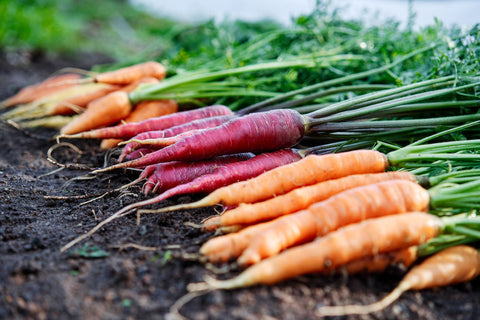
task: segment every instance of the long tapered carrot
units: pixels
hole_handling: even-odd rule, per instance
[[[134,106],[133,110],[126,118],[122,119],[122,123],[130,123],[139,122],[148,119],[156,117],[160,117],[166,115],[172,114],[178,111],[178,105],[175,100],[155,100],[151,101],[145,101],[141,102]],[[103,139],[100,145],[102,149],[107,149],[115,147],[124,140],[118,139]]]
[[[276,219],[262,225],[257,232],[255,225],[240,232],[235,237],[228,235],[209,240],[200,248],[200,253],[212,261],[216,261],[217,245],[223,251],[221,256],[229,255],[234,258],[240,253],[237,262],[241,265],[250,265],[294,245],[311,240],[346,225],[358,222],[363,220],[385,215],[392,215],[412,211],[426,211],[429,207],[429,196],[428,191],[416,183],[408,180],[397,179],[359,186],[339,193],[325,200],[313,204],[306,209]],[[217,240],[223,237],[230,238],[230,241],[237,240],[242,237],[244,232],[249,240],[240,242],[249,244],[245,249],[236,244],[233,249],[242,251],[233,251],[224,246],[225,240]]]
[[[234,119],[220,126],[201,130],[197,133],[188,136],[174,144],[146,155],[141,158],[117,164],[93,171],[94,173],[105,172],[115,169],[131,167],[142,167],[152,164],[167,161],[201,160],[227,154],[245,152],[266,152],[294,146],[303,138],[307,125],[303,116],[294,110],[275,110],[267,112],[256,113]]]
[[[317,310],[318,315],[325,316],[342,316],[354,314],[366,314],[382,310],[399,298],[403,293],[409,290],[420,290],[450,285],[463,282],[467,282],[477,277],[480,273],[480,255],[477,249],[466,245],[460,245],[447,248],[427,258],[420,264],[412,268],[404,277],[399,284],[391,293],[381,300],[375,303],[368,305],[325,306]]]
[[[367,274],[384,272],[389,268],[397,268],[401,270],[406,270],[412,266],[418,259],[418,246],[415,245],[392,251],[361,258],[350,262],[334,269],[323,271],[326,273],[344,273],[351,275],[361,273],[369,273]]]
[[[313,184],[330,179],[338,178],[354,174],[384,172],[388,167],[388,159],[384,154],[377,151],[369,150],[357,150],[353,151],[345,152],[335,154],[317,155],[309,155],[300,161],[277,168],[264,173],[256,178],[233,184],[216,190],[204,198],[196,202],[163,208],[156,212],[162,212],[222,204],[228,206],[233,206],[243,203],[251,203],[265,200],[275,195],[280,195],[299,187]]]
[[[67,125],[60,130],[61,134],[73,134],[113,124],[121,120],[130,114],[131,110],[131,105],[127,93],[121,91],[117,91],[109,94],[102,98],[92,101],[84,112],[75,118]]]
[[[204,192],[209,192],[225,185],[253,177],[278,166],[297,161],[301,159],[301,155],[295,151],[287,149],[283,149],[269,153],[264,153],[243,161],[237,161],[224,164],[215,169],[212,173],[203,175],[187,183],[182,184],[170,189],[163,193],[153,198],[149,199],[129,205],[127,209],[122,209],[124,212],[147,205],[154,204],[174,196],[182,194]]]
[[[139,202],[131,204],[121,209],[99,224],[87,233],[73,240],[62,248],[63,251],[84,239],[109,222],[128,213],[133,210],[141,206],[157,203],[163,200],[176,195],[199,192],[208,192],[215,189],[233,182],[251,178],[273,168],[302,159],[302,153],[294,150],[278,150],[273,152],[260,154],[252,158],[243,161],[228,163],[218,168],[210,174],[201,176],[187,183],[180,185],[161,194],[156,197]]]
[[[313,185],[297,188],[285,194],[274,197],[261,202],[251,203],[241,203],[238,207],[225,211],[222,215],[209,218],[203,222],[205,229],[210,230],[221,227],[239,224],[252,224],[267,220],[269,220],[304,209],[312,204],[326,199],[331,196],[351,188],[383,181],[398,179],[403,179],[415,182],[419,178],[407,171],[392,171],[388,172],[367,174],[356,174],[336,179],[327,180]]]
[[[3,101],[0,104],[0,106],[7,107],[11,107],[15,105],[29,103],[53,93],[58,92],[64,89],[71,87],[75,85],[71,80],[76,80],[80,79],[80,75],[72,73],[68,73],[50,77],[39,83],[35,84],[22,88],[19,92]]]
[[[248,268],[234,278],[223,280],[212,280],[202,286],[196,285],[195,290],[231,289],[262,284],[273,284],[302,275],[311,273],[322,272],[328,268],[335,268],[364,257],[396,250],[410,246],[419,245],[440,234],[446,224],[437,216],[422,212],[410,212],[407,213],[370,219],[344,227],[319,238],[315,241],[294,247],[274,256],[264,260]]]
[[[150,119],[135,123],[131,123],[119,126],[106,128],[102,128],[71,135],[65,134],[60,135],[59,138],[99,139],[114,138],[128,139],[140,133],[155,130],[164,130],[168,128],[189,122],[194,120],[223,115],[230,115],[234,113],[227,107],[222,105],[214,105],[207,107],[179,112],[169,115]]]
[[[219,157],[209,160],[194,162],[171,162],[148,166],[143,170],[139,177],[142,180],[146,179],[147,180],[144,185],[144,193],[147,194],[151,191],[158,193],[163,192],[179,185],[187,183],[203,175],[212,173],[218,168],[226,164],[246,160],[255,156],[251,153],[243,153],[241,154],[237,154]]]
[[[227,122],[233,119],[238,116],[232,114],[230,115],[224,115],[195,120],[187,123],[172,127],[168,129],[163,130],[151,131],[144,132],[137,135],[132,138],[124,143],[125,145],[121,154],[119,157],[119,161],[122,161],[129,154],[139,148],[145,145],[144,140],[150,139],[165,138],[172,137],[189,131],[214,127],[218,126]]]
[[[164,79],[166,75],[166,71],[165,67],[161,64],[157,62],[153,61],[146,61],[148,62],[141,63],[127,67],[122,68],[97,74],[93,77],[86,80],[100,83],[117,84],[126,85],[136,81],[140,79],[148,77],[152,77],[156,78],[160,80]]]

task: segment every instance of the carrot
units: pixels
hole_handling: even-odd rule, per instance
[[[74,135],[64,134],[60,135],[59,138],[70,138],[93,139],[115,138],[128,139],[142,132],[157,130],[163,130],[175,126],[199,119],[221,115],[234,114],[231,110],[225,106],[221,105],[214,105],[207,107],[180,112],[162,117],[153,118],[135,123],[131,123],[115,127],[103,128],[79,133]]]
[[[253,203],[286,193],[300,186],[306,186],[326,180],[361,173],[372,173],[385,171],[389,166],[401,168],[416,168],[420,165],[430,166],[432,161],[436,160],[439,166],[441,162],[446,166],[458,165],[463,166],[479,159],[479,155],[470,153],[468,151],[477,150],[480,144],[480,139],[473,139],[425,144],[417,144],[420,140],[405,147],[390,152],[386,154],[371,150],[357,150],[333,154],[311,155],[296,163],[280,167],[265,173],[255,178],[221,188],[197,202],[162,208],[156,211],[161,212],[222,204],[229,206],[237,205],[241,203]],[[421,140],[426,141],[428,137]]]
[[[139,207],[156,203],[173,196],[183,194],[189,193],[208,192],[220,187],[242,179],[247,179],[278,166],[297,161],[301,158],[300,153],[290,150],[279,150],[274,152],[261,154],[249,159],[243,161],[228,163],[216,169],[210,174],[203,175],[187,183],[182,184],[163,193],[153,198],[128,205],[115,213],[107,219],[103,221],[87,233],[82,236],[77,238],[63,247],[62,251],[67,249],[96,231],[102,226],[111,221],[126,214]]]
[[[81,93],[74,95],[63,100],[59,102],[48,111],[47,110],[47,115],[72,115],[83,112],[89,103],[94,100],[102,97],[108,94],[121,88],[119,85],[107,85],[102,85],[95,90]]]
[[[128,211],[143,206],[154,204],[176,195],[192,193],[209,192],[225,185],[250,178],[258,175],[266,171],[284,164],[300,160],[302,155],[292,150],[282,149],[274,152],[259,154],[252,158],[242,161],[226,163],[215,169],[212,173],[203,175],[189,182],[177,186],[153,198],[138,202],[130,205]]]
[[[325,306],[318,309],[318,314],[322,316],[342,316],[354,314],[366,314],[384,309],[400,297],[405,292],[409,290],[420,290],[450,285],[463,282],[467,282],[477,277],[480,273],[480,255],[477,249],[466,245],[459,245],[447,248],[427,258],[420,264],[412,268],[405,276],[394,290],[388,295],[378,302],[368,305]]]
[[[132,138],[124,143],[126,144],[119,158],[119,161],[122,161],[127,155],[143,145],[143,141],[148,139],[165,138],[171,137],[186,132],[193,130],[210,128],[215,127],[235,118],[237,116],[232,114],[230,115],[224,115],[195,120],[187,123],[172,127],[168,129],[163,130],[151,131],[144,132],[137,135]]]
[[[95,173],[104,172],[119,168],[136,167],[141,167],[161,162],[180,160],[201,160],[227,154],[245,152],[265,152],[293,146],[303,137],[306,129],[306,124],[302,115],[293,110],[274,110],[268,112],[256,113],[236,118],[220,126],[204,129],[197,133],[186,137],[174,144],[136,159],[93,171]]]
[[[119,121],[129,115],[131,111],[131,106],[127,93],[121,91],[117,91],[111,93],[100,99],[95,100],[90,103],[86,110],[67,125],[61,129],[60,134],[74,134],[80,132],[113,124]]]
[[[344,273],[351,275],[361,273],[379,273],[384,272],[387,268],[392,267],[398,268],[402,270],[405,270],[411,266],[418,258],[418,248],[416,245],[384,253],[377,254],[355,260],[337,268],[323,271],[328,274],[335,273]]]
[[[392,251],[410,246],[419,245],[440,234],[447,224],[438,217],[424,212],[411,212],[407,213],[370,219],[341,228],[313,241],[287,250],[277,255],[264,260],[248,268],[234,278],[222,281],[213,280],[196,287],[197,290],[231,289],[262,284],[272,284],[306,274],[320,272],[330,268],[335,268],[365,257]]]
[[[140,148],[132,152],[125,156],[125,159],[128,160],[133,160],[142,157],[147,154],[158,150],[154,148],[144,147],[142,148]]]
[[[19,92],[3,101],[1,104],[4,107],[11,107],[15,105],[29,103],[53,93],[58,92],[66,88],[76,85],[71,81],[80,79],[80,75],[72,73],[64,74],[50,77],[39,83],[22,88]]]
[[[100,83],[117,84],[126,85],[136,81],[137,80],[148,77],[152,77],[156,78],[160,80],[164,79],[166,75],[166,71],[165,67],[161,64],[157,62],[153,61],[146,62],[126,67],[111,71],[100,73],[93,77],[85,80]]]
[[[186,132],[180,133],[174,136],[161,138],[148,139],[140,140],[130,139],[130,141],[134,141],[139,143],[141,145],[157,150],[161,149],[161,148],[169,146],[178,142],[184,138],[200,132],[200,129],[195,129]]]
[[[234,249],[243,251],[236,252],[222,246],[218,247],[224,251],[229,252],[231,257],[240,256],[237,261],[241,265],[248,265],[256,263],[262,259],[274,255],[287,248],[297,244],[312,240],[318,236],[326,234],[343,226],[379,216],[399,214],[411,211],[426,211],[429,207],[429,196],[428,191],[416,183],[408,180],[389,180],[381,182],[364,185],[341,192],[325,200],[313,204],[306,209],[278,218],[267,223],[268,227],[262,226],[256,233],[254,225],[246,234],[249,240],[246,248],[236,245]],[[217,251],[216,241],[223,245],[224,241],[213,239],[208,241],[200,248],[200,253],[206,256],[209,260],[214,259]],[[242,237],[243,230],[235,238]]]
[[[478,194],[480,181],[475,180],[458,184],[453,184],[448,181],[431,187],[428,191],[416,183],[406,180],[392,180],[350,189],[310,206],[306,209],[268,222],[271,226],[267,229],[262,229],[257,235],[249,236],[253,239],[237,260],[239,265],[247,265],[255,263],[264,258],[275,254],[293,245],[314,239],[317,235],[323,235],[347,224],[378,216],[396,214],[408,211],[425,211],[429,209],[452,208],[459,210],[470,210],[478,206],[478,200],[471,200],[472,194]]]
[[[413,181],[417,181],[417,177],[406,171],[392,171],[380,173],[350,175],[345,177],[324,181],[313,185],[297,188],[285,194],[262,201],[250,204],[242,203],[237,207],[233,209],[225,211],[222,215],[212,217],[203,222],[205,229],[210,230],[220,227],[239,224],[252,224],[267,220],[269,220],[304,209],[315,203],[326,199],[345,190],[360,186],[388,180],[399,179],[403,179]]]
[[[226,164],[246,160],[252,158],[254,154],[248,153],[243,153],[241,154],[237,154],[219,157],[209,160],[194,162],[172,162],[164,163],[148,166],[143,170],[140,176],[141,179],[147,179],[144,185],[144,193],[147,194],[151,191],[154,192],[162,192],[174,187],[193,180],[194,179],[203,175],[212,173],[218,168]]]
[[[139,103],[135,106],[133,111],[124,119],[122,119],[122,123],[126,123],[139,122],[148,119],[174,113],[178,111],[178,104],[173,100],[155,100],[153,101],[144,101]],[[124,140],[118,139],[105,139],[101,142],[101,146],[103,149],[107,149],[115,147]]]
[[[87,92],[72,96],[60,102],[50,110],[48,114],[53,115],[71,115],[80,112],[76,112],[75,108],[80,108],[85,109],[90,102],[94,100],[102,97],[106,95],[111,92],[119,90],[128,93],[134,90],[142,84],[149,84],[158,83],[158,79],[151,77],[146,77],[135,81],[127,85],[123,85],[115,84],[116,85],[109,84],[105,84],[95,91]]]
[[[325,180],[338,178],[354,174],[384,172],[388,167],[388,160],[386,156],[378,151],[366,150],[356,150],[336,154],[314,155],[309,155],[303,159],[294,163],[279,167],[264,173],[255,178],[237,183],[218,189],[204,198],[196,202],[163,208],[157,212],[162,212],[169,211],[221,204],[228,206],[233,206],[243,203],[253,203],[286,193],[298,187],[314,184]]]

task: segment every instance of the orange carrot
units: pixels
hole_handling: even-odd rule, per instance
[[[10,107],[15,105],[29,103],[53,93],[60,91],[66,88],[74,86],[76,84],[71,80],[76,80],[80,79],[80,75],[75,74],[71,73],[64,74],[50,77],[40,83],[28,86],[22,89],[16,94],[5,100],[1,104],[5,107]]]
[[[241,224],[253,224],[262,221],[269,220],[304,209],[313,204],[326,199],[331,196],[351,188],[383,181],[398,179],[403,179],[415,182],[417,179],[414,175],[406,171],[392,171],[388,172],[365,174],[358,174],[330,180],[324,181],[313,185],[297,188],[285,194],[262,201],[251,204],[242,203],[234,209],[228,210],[221,215],[210,218],[203,222],[206,229],[211,230],[220,227]]]
[[[230,233],[217,237],[211,238],[202,245],[199,251],[200,255],[210,262],[213,263],[227,262],[234,258],[238,257],[248,246],[251,240],[256,236],[270,227],[272,223],[266,222],[249,226],[241,230],[238,232]]]
[[[100,83],[117,84],[126,85],[134,82],[137,80],[147,77],[152,77],[156,78],[160,80],[164,79],[166,75],[166,71],[165,67],[161,64],[152,60],[147,62],[138,64],[123,68],[98,74],[89,80]]]
[[[354,151],[344,152],[335,154],[315,155],[310,155],[299,161],[270,170],[255,178],[244,181],[220,188],[216,190],[204,198],[196,202],[168,207],[163,208],[156,212],[164,212],[182,209],[187,209],[222,204],[228,206],[233,206],[243,203],[253,203],[286,193],[298,187],[314,184],[325,180],[338,178],[354,174],[367,173],[373,173],[385,171],[389,164],[386,156],[378,151],[368,150],[356,150]]]
[[[226,280],[212,280],[203,284],[203,288],[197,284],[195,290],[231,289],[261,284],[272,284],[302,275],[324,271],[329,268],[335,268],[365,257],[381,253],[389,252],[410,246],[419,245],[440,234],[446,225],[439,217],[423,212],[410,212],[408,213],[369,219],[359,223],[352,224],[332,232],[312,242],[294,247],[274,256],[264,260],[248,268],[234,278]]]
[[[151,101],[144,101],[139,103],[135,105],[134,109],[126,118],[122,120],[122,124],[127,123],[139,122],[150,118],[159,117],[165,115],[174,113],[178,111],[178,104],[173,100],[153,100]],[[103,139],[101,143],[101,148],[106,149],[115,147],[124,140],[120,139],[115,139]]]
[[[427,258],[420,264],[411,269],[405,276],[399,284],[391,293],[381,300],[375,303],[368,305],[327,306],[317,309],[320,316],[342,316],[354,314],[365,314],[382,310],[399,298],[401,294],[409,290],[419,290],[450,285],[463,282],[467,282],[477,277],[480,273],[480,255],[477,249],[466,245],[458,245],[443,250]]]
[[[131,104],[127,93],[121,91],[117,91],[109,94],[102,98],[92,101],[88,106],[85,112],[84,112],[75,118],[67,125],[60,130],[61,134],[72,134],[110,125],[115,123],[123,119],[129,115],[131,111]]]
[[[52,109],[47,112],[47,115],[72,115],[83,112],[84,110],[90,102],[106,95],[121,88],[120,86],[116,85],[110,85],[102,85],[95,90],[89,91],[84,92],[67,98],[57,103]]]
[[[377,183],[356,187],[339,193],[323,201],[318,202],[303,210],[284,216],[261,225],[260,230],[255,232],[255,226],[244,230],[249,230],[247,234],[249,241],[244,241],[249,245],[241,252],[223,249],[225,256],[228,251],[232,257],[241,254],[237,261],[241,265],[250,265],[296,244],[312,240],[318,236],[326,234],[343,226],[379,216],[391,215],[413,211],[426,211],[429,206],[429,192],[416,183],[406,180],[390,180]],[[215,238],[206,242],[199,251],[208,258],[211,254],[215,258]],[[240,231],[238,238],[245,231]],[[235,249],[242,249],[238,244]],[[207,245],[211,240],[211,244]]]
[[[393,251],[380,254],[377,254],[355,260],[337,268],[329,270],[325,270],[325,273],[342,273],[344,272],[349,275],[361,273],[382,273],[390,267],[395,267],[404,270],[408,269],[418,258],[418,246],[411,246]]]
[[[139,85],[144,84],[151,84],[160,82],[158,79],[151,77],[145,77],[147,78],[142,78],[124,86],[120,85],[104,84],[98,88],[98,90],[82,93],[65,99],[57,104],[49,113],[49,115],[72,115],[76,113],[75,108],[85,109],[89,103],[110,93],[119,90],[128,93],[136,89]]]

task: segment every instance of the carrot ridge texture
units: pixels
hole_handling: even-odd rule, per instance
[[[413,211],[427,211],[429,203],[429,192],[416,183],[406,180],[390,180],[357,187],[343,191],[325,200],[313,204],[306,209],[281,217],[258,226],[254,225],[243,230],[237,234],[227,235],[211,239],[204,244],[199,251],[209,259],[218,260],[218,247],[223,249],[219,257],[228,258],[239,256],[238,261],[239,265],[250,265],[258,262],[296,244],[306,242],[340,228],[346,225],[385,215],[391,215]],[[227,250],[224,243],[234,241],[246,236],[250,241],[240,240],[248,246],[235,245],[233,248],[240,251]]]
[[[248,268],[234,278],[221,281],[217,280],[209,284],[211,288],[222,289],[231,289],[262,284],[273,284],[302,275],[318,272],[322,272],[327,268],[335,268],[361,258],[368,256],[391,251],[415,245],[419,245],[440,234],[443,228],[443,222],[439,217],[423,212],[411,212],[407,213],[370,219],[344,227],[312,242],[294,247],[274,256],[264,260]]]
[[[236,118],[220,126],[202,130],[195,134],[188,136],[174,144],[146,155],[141,158],[121,163],[105,168],[93,172],[101,172],[119,168],[132,167],[143,167],[151,164],[168,161],[193,161],[211,158],[217,156],[228,154],[246,152],[265,152],[294,146],[303,136],[305,132],[305,118],[299,113],[293,110],[274,110],[268,112],[256,113]]]
[[[84,132],[74,135],[68,135],[63,137],[74,138],[85,138],[96,139],[115,138],[128,139],[142,132],[157,130],[162,130],[198,119],[221,115],[232,114],[234,113],[227,107],[222,105],[214,105],[207,107],[179,112],[169,115],[153,118],[138,122],[126,124],[114,127],[104,128]]]
[[[387,172],[364,174],[356,174],[321,182],[311,185],[294,189],[287,193],[260,202],[250,203],[242,203],[237,207],[233,209],[225,211],[222,215],[213,217],[203,222],[205,229],[210,230],[220,227],[239,224],[252,224],[267,220],[269,220],[304,209],[312,204],[326,199],[333,195],[352,188],[360,186],[388,180],[401,179],[407,180],[415,182],[417,178],[412,174],[406,171],[391,171]]]
[[[322,316],[339,316],[355,314],[365,314],[382,310],[399,298],[405,291],[412,290],[418,290],[455,284],[472,280],[480,274],[480,255],[477,249],[466,245],[459,245],[447,248],[429,257],[409,271],[394,290],[383,299],[375,303],[368,305],[325,306],[318,309],[318,314]]]
[[[354,188],[347,190],[315,204],[306,209],[293,214],[282,217],[273,221],[271,227],[264,231],[253,240],[238,259],[239,265],[248,265],[256,263],[265,258],[273,255],[296,244],[313,240],[316,236],[321,236],[346,225],[381,216],[399,214],[411,211],[428,211],[430,199],[428,191],[416,183],[404,180],[391,180]]]
[[[369,150],[357,150],[334,154],[316,155],[309,155],[299,161],[270,170],[253,179],[248,180],[232,184],[216,190],[204,198],[196,202],[192,203],[174,206],[162,209],[162,211],[166,211],[222,204],[226,206],[235,206],[242,203],[252,203],[265,200],[288,192],[298,187],[309,185],[330,179],[338,178],[354,174],[367,173],[373,173],[385,171],[388,167],[388,159],[384,154],[377,151]]]

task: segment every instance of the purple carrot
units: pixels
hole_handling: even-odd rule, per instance
[[[131,204],[123,208],[113,215],[117,217],[123,215],[132,210],[144,206],[158,203],[173,196],[184,194],[197,193],[208,193],[221,187],[233,183],[249,179],[259,175],[264,172],[270,170],[279,166],[291,163],[299,160],[303,157],[300,153],[290,149],[283,149],[272,152],[260,154],[253,157],[247,160],[229,163],[219,167],[209,174],[205,174],[198,177],[187,183],[181,184],[166,191],[153,198]]]
[[[205,174],[209,174],[218,168],[228,163],[243,161],[251,158],[255,155],[251,153],[243,153],[241,154],[237,154],[218,157],[210,160],[190,162],[177,161],[151,165],[145,168],[141,175],[142,178],[147,180],[144,185],[144,192],[146,196],[151,191],[155,193],[159,192],[163,192],[178,185],[189,182],[196,178]]]
[[[139,134],[135,136],[129,141],[124,142],[125,146],[119,158],[120,163],[129,154],[143,145],[140,142],[131,140],[143,140],[161,138],[166,138],[174,136],[193,130],[210,128],[218,126],[237,117],[237,116],[232,114],[230,115],[225,115],[206,118],[192,121],[181,125],[175,126],[165,130],[160,130],[144,132]]]
[[[71,135],[61,135],[57,138],[79,138],[102,139],[114,138],[123,139],[128,139],[142,132],[158,130],[164,130],[168,128],[189,122],[194,120],[223,115],[230,115],[234,113],[227,107],[222,105],[216,105],[212,106],[175,113],[149,119],[133,123],[128,123],[123,125],[92,130]]]
[[[308,124],[305,118],[295,110],[285,109],[251,114],[233,119],[220,126],[202,130],[194,135],[188,136],[176,143],[164,148],[146,155],[140,158],[93,171],[94,173],[103,172],[119,168],[136,167],[144,167],[151,164],[172,161],[193,161],[211,158],[216,156],[244,152],[262,152],[276,150],[293,146],[301,140],[305,133]]]
[[[128,160],[133,160],[142,157],[147,154],[158,150],[158,149],[147,147],[143,147],[145,148],[141,148],[134,151],[125,156],[125,159]]]

